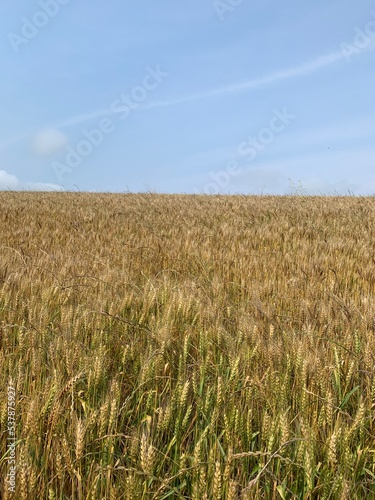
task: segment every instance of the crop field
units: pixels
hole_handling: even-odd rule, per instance
[[[375,499],[375,197],[233,196],[0,192],[0,498],[5,499],[207,499]]]

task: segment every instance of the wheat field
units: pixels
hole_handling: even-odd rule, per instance
[[[231,499],[348,499],[375,498],[375,271],[375,199],[370,197],[236,196],[0,192],[0,391],[1,425],[0,443],[1,493],[2,499]],[[10,490],[9,415],[9,387],[14,387],[15,490]]]

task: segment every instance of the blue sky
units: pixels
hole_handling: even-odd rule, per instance
[[[375,64],[375,5],[370,1],[339,0],[306,2],[266,0],[257,3],[249,0],[129,1],[115,0],[106,3],[95,0],[19,0],[0,5],[0,56],[3,76],[0,80],[0,189],[59,189],[97,191],[152,191],[174,193],[244,193],[285,194],[302,188],[305,193],[375,194]]]

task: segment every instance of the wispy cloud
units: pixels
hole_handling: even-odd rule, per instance
[[[341,51],[337,51],[317,58],[297,66],[275,72],[263,77],[236,84],[221,87],[204,92],[191,95],[176,99],[151,103],[145,107],[149,108],[170,106],[217,96],[229,94],[260,88],[277,83],[280,81],[306,75],[317,71],[326,66],[328,66],[345,58]]]
[[[92,120],[98,118],[104,117],[113,114],[110,109],[102,109],[89,113],[76,115],[76,116],[63,120],[53,125],[56,128],[67,128],[74,125],[87,122]]]
[[[344,54],[340,51],[336,51],[316,58],[296,66],[281,70],[259,78],[249,80],[244,82],[232,84],[212,89],[202,92],[167,100],[151,102],[143,105],[139,105],[139,109],[147,109],[169,107],[190,102],[242,92],[261,88],[276,84],[281,81],[307,75],[313,73],[333,64],[345,58]],[[115,113],[109,109],[102,109],[89,113],[76,115],[49,126],[54,128],[63,129],[75,125],[87,122],[97,118],[114,115]],[[26,138],[30,134],[23,134],[0,144],[0,150],[5,148]]]
[[[243,82],[220,87],[202,92],[188,95],[173,99],[153,102],[138,106],[142,109],[147,109],[173,106],[189,102],[201,100],[207,98],[233,94],[239,92],[251,90],[264,87],[278,83],[280,81],[306,75],[317,71],[325,67],[333,64],[345,58],[341,51],[337,51],[326,55],[318,57],[303,64],[275,72],[260,78],[250,80]],[[94,118],[111,115],[111,110],[99,110],[88,114],[75,116],[58,124],[60,128],[71,125],[88,121]]]

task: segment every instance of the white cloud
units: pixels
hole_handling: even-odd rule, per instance
[[[62,186],[57,185],[52,183],[42,183],[26,182],[22,187],[22,189],[29,191],[61,191],[63,190]]]
[[[15,175],[11,174],[4,170],[0,170],[0,190],[12,190],[17,191],[21,190],[34,191],[61,191],[62,187],[58,185],[50,183],[21,182]]]
[[[0,170],[0,189],[16,189],[19,183],[17,177],[11,174],[10,174],[4,170]]]
[[[41,131],[34,136],[32,145],[34,150],[38,155],[43,156],[47,156],[57,152],[64,148],[68,143],[68,139],[66,135],[62,132],[60,130],[51,128]]]

